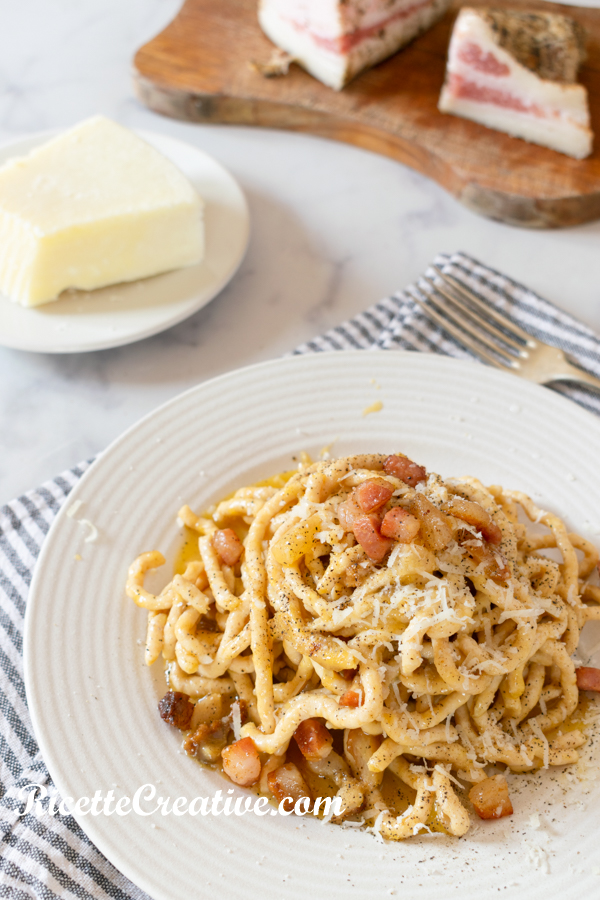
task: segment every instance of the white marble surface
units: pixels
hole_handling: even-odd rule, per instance
[[[568,230],[537,232],[514,229],[474,216],[434,184],[393,161],[337,143],[276,131],[186,125],[151,114],[133,98],[129,69],[134,50],[168,22],[179,5],[177,0],[24,0],[4,5],[0,35],[0,141],[48,128],[66,126],[100,111],[127,125],[168,133],[205,149],[230,169],[247,193],[252,217],[252,235],[248,255],[234,281],[214,302],[183,324],[152,339],[120,349],[76,356],[35,355],[0,348],[0,503],[102,449],[126,427],[159,404],[200,381],[227,370],[278,355],[412,281],[438,251],[463,250],[521,280],[600,331],[600,222]]]

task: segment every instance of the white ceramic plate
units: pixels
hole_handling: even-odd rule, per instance
[[[66,291],[55,301],[37,308],[24,308],[0,294],[0,345],[23,350],[48,353],[72,353],[105,349],[126,344],[154,335],[184,320],[212,300],[233,277],[245,254],[249,235],[249,221],[246,200],[236,181],[216,160],[195,147],[163,135],[137,130],[139,135],[170,159],[194,185],[205,201],[206,253],[201,264],[129,283],[106,287],[92,292],[73,290]],[[11,158],[22,155],[54,136],[58,132],[46,132],[0,147],[0,165]]]
[[[358,351],[289,358],[231,373],[190,390],[140,422],[113,444],[83,478],[67,502],[83,501],[80,513],[98,526],[97,542],[83,543],[89,532],[61,510],[43,547],[28,600],[25,633],[25,675],[30,708],[43,755],[62,795],[78,798],[114,789],[117,796],[132,796],[141,785],[153,783],[164,798],[208,796],[225,787],[221,778],[182,755],[177,734],[160,721],[155,704],[165,690],[159,663],[150,671],[142,664],[146,614],[123,596],[127,566],[141,551],[158,548],[168,557],[167,578],[179,539],[175,516],[183,501],[199,509],[242,484],[292,466],[297,451],[306,450],[315,456],[332,441],[335,455],[371,450],[390,452],[399,449],[441,474],[468,474],[530,492],[541,505],[561,513],[575,530],[600,538],[600,496],[597,461],[600,422],[557,394],[484,367],[426,354]],[[381,845],[370,835],[297,818],[270,817],[80,816],[80,825],[114,865],[157,900],[210,897],[267,900],[318,898],[368,900],[389,895],[438,900],[441,894],[466,900],[490,900],[508,885],[510,898],[578,900],[599,890],[600,881],[592,866],[598,866],[600,784],[593,782],[564,791],[555,777],[544,775],[515,796],[516,814],[511,819],[476,825],[464,840],[422,836],[406,843]],[[533,812],[541,814],[542,829],[535,831],[525,824]],[[384,408],[365,417],[364,410],[379,399]],[[598,631],[588,637],[589,647],[600,638]],[[539,870],[528,859],[541,860]]]

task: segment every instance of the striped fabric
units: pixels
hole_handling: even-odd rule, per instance
[[[18,791],[29,783],[43,784],[51,794],[56,792],[39,752],[26,705],[22,661],[23,623],[27,593],[40,547],[59,508],[90,463],[84,463],[0,509],[0,896],[22,900],[30,898],[108,898],[141,900],[148,897],[115,869],[90,842],[73,818],[18,816],[23,804]],[[532,334],[569,352],[582,365],[600,377],[600,339],[587,327],[517,283],[462,254],[438,257],[434,262],[476,291],[485,302],[501,310]],[[363,313],[297,349],[296,354],[349,348],[418,350],[469,358],[469,354],[442,330],[431,324],[411,298],[416,291],[426,295],[431,288],[422,278],[411,287],[392,295]],[[564,385],[558,389],[593,412],[600,414],[600,397],[587,390]]]
[[[535,337],[562,349],[584,368],[600,378],[600,339],[591,329],[524,286],[462,253],[450,255],[440,254],[433,263],[474,291],[484,302],[501,311]],[[414,284],[394,294],[352,319],[341,324],[325,334],[297,348],[296,353],[363,348],[396,349],[426,351],[467,359],[477,359],[447,333],[429,320],[412,298],[415,294],[423,299],[433,290],[428,282],[421,278]],[[564,383],[551,387],[576,401],[589,410],[600,415],[600,395],[591,390]],[[425,274],[433,280],[438,275],[431,267]]]
[[[38,749],[26,704],[22,657],[25,604],[34,566],[44,539],[59,508],[91,463],[85,462],[8,504],[0,510],[0,896],[17,900],[61,898],[113,898],[119,900],[148,898],[146,894],[134,886],[110,864],[89,840],[72,817],[48,816],[38,819],[32,813],[20,818],[17,812],[25,807],[18,791],[28,784],[43,784],[50,794],[56,794],[48,772]]]

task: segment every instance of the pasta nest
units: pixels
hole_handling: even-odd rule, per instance
[[[261,790],[277,794],[273,775],[291,758],[309,794],[310,775],[329,779],[344,803],[338,821],[362,810],[386,839],[403,839],[437,824],[456,836],[469,829],[469,814],[456,788],[467,782],[477,787],[492,774],[507,770],[516,773],[576,762],[584,737],[580,730],[559,730],[577,708],[578,692],[573,655],[586,620],[600,617],[600,590],[586,583],[599,561],[593,545],[569,531],[558,515],[539,509],[525,493],[484,486],[474,478],[446,479],[426,472],[400,455],[365,454],[309,464],[279,482],[242,488],[200,517],[185,506],[178,515],[197,538],[198,556],[156,596],[144,589],[145,572],[165,562],[158,552],[143,553],[130,568],[127,593],[149,612],[146,663],[164,656],[169,687],[189,697],[196,707],[191,729],[206,721],[206,708],[221,716],[242,700],[248,721],[232,719],[236,741],[250,738],[259,756]],[[321,756],[291,752],[302,724],[317,719],[333,737],[320,745]],[[382,790],[383,777],[399,779],[409,798],[402,812],[387,807]],[[228,564],[220,553],[220,536],[230,531],[240,544],[239,559]]]

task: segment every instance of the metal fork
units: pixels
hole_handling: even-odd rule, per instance
[[[432,287],[432,293],[421,293],[428,298],[424,300],[411,290],[411,296],[429,318],[450,334],[463,346],[467,348],[483,361],[498,368],[511,371],[515,374],[540,384],[547,384],[557,381],[569,381],[583,383],[600,390],[600,379],[572,364],[562,350],[536,339],[506,317],[481,301],[476,294],[453,277],[434,266],[443,285],[426,276],[422,277]]]

